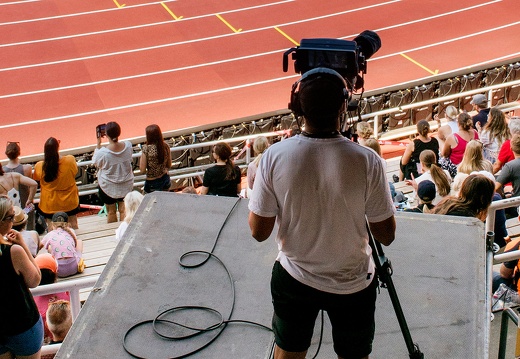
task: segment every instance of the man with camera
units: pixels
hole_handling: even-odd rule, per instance
[[[338,72],[319,66],[307,72],[293,86],[290,107],[297,116],[301,114],[305,125],[301,134],[275,144],[264,153],[257,171],[253,195],[249,203],[249,223],[253,237],[260,242],[268,239],[277,221],[278,231],[276,236],[279,252],[272,271],[271,287],[274,309],[272,324],[276,343],[274,358],[304,358],[310,345],[316,318],[320,310],[327,311],[331,323],[335,351],[339,358],[369,358],[375,331],[374,317],[377,283],[367,227],[367,223],[375,239],[384,245],[390,245],[395,237],[394,208],[382,162],[376,153],[349,140],[340,134],[340,121],[350,97],[347,82]]]

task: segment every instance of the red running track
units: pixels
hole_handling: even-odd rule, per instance
[[[51,136],[59,138],[63,149],[95,144],[95,125],[109,121],[121,123],[124,138],[143,136],[146,125],[157,122],[163,131],[182,129],[239,118],[286,108],[291,85],[299,77],[292,72],[282,73],[282,53],[303,38],[324,37],[352,39],[364,29],[376,30],[384,44],[369,62],[366,80],[366,91],[420,79],[427,81],[436,71],[442,73],[503,59],[519,57],[520,18],[516,13],[516,0],[461,0],[457,1],[393,0],[318,1],[308,0],[191,1],[185,0],[157,2],[113,0],[92,0],[87,2],[74,0],[19,1],[5,0],[0,6],[0,131],[2,140],[20,141],[24,155],[41,153],[46,139]]]

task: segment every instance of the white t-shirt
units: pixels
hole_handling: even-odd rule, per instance
[[[97,174],[99,187],[109,196],[115,199],[124,198],[125,195],[133,189],[134,177],[132,166],[132,144],[128,141],[124,141],[125,146],[124,149],[119,152],[114,152],[104,147],[94,150],[93,161],[98,168],[98,172]]]
[[[437,205],[444,197],[440,196],[438,190],[438,188],[433,179],[430,170],[428,170],[420,176],[415,179],[416,184],[419,185],[419,183],[423,181],[428,180],[434,183],[435,185],[436,192],[436,196],[432,202],[433,205]],[[452,179],[448,171],[447,170],[443,170],[446,176],[449,183],[451,183]],[[415,202],[419,204],[419,199],[416,192],[414,194]]]
[[[357,292],[367,287],[373,279],[374,267],[365,221],[380,222],[391,217],[395,212],[381,159],[374,151],[363,147],[341,136],[324,139],[295,136],[271,146],[263,155],[256,174],[253,194],[249,203],[249,210],[262,217],[277,217],[278,231],[276,239],[280,251],[277,258],[290,275],[299,281],[314,288],[331,293],[347,294]]]

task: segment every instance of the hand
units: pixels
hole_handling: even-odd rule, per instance
[[[477,121],[475,125],[476,128],[478,132],[481,132],[482,126],[481,128],[481,123]]]
[[[21,234],[21,233],[15,230],[11,229],[5,236],[8,241],[12,244],[17,244],[22,246],[26,244],[25,243]]]

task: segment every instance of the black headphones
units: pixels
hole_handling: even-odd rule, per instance
[[[288,107],[293,112],[296,117],[305,115],[301,106],[299,95],[299,91],[304,83],[308,82],[323,76],[330,78],[337,82],[340,87],[342,87],[344,102],[345,100],[345,110],[347,105],[350,100],[350,93],[349,93],[346,80],[337,72],[331,69],[323,67],[319,67],[311,70],[303,74],[301,78],[293,84],[291,92],[290,104],[289,102]]]

